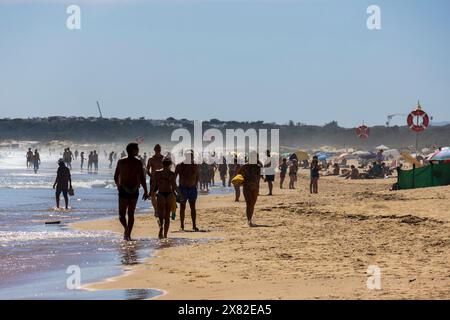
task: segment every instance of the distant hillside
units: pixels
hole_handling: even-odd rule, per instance
[[[170,143],[170,137],[173,130],[182,127],[192,131],[194,122],[184,119],[178,120],[171,118],[164,120],[101,118],[61,117],[49,117],[47,118],[17,119],[0,119],[0,140],[35,140],[43,142],[54,140],[70,140],[77,143],[108,143],[112,142],[125,143],[141,136],[149,143]],[[370,148],[381,144],[385,144],[391,147],[404,148],[415,144],[416,135],[406,127],[395,126],[391,127],[380,126],[372,127],[370,137],[364,141],[356,138],[355,129],[341,128],[335,121],[323,126],[316,126],[290,123],[283,125],[275,124],[276,123],[223,121],[213,119],[203,123],[203,129],[216,128],[220,130],[241,128],[268,129],[276,128],[280,130],[280,145],[293,148],[300,147],[304,148],[328,145],[340,147],[359,147]],[[420,147],[450,145],[450,125],[444,126],[433,126],[420,135]]]

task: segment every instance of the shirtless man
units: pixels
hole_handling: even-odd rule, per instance
[[[150,186],[152,183],[152,175],[155,171],[163,169],[163,156],[161,153],[161,147],[158,143],[154,146],[154,150],[155,154],[151,157],[148,159],[147,166],[147,174],[149,175],[150,179]],[[154,197],[151,198],[152,205],[154,209],[156,215],[157,204]]]
[[[240,168],[237,172],[237,174],[241,174],[244,178],[243,189],[243,193],[246,203],[246,213],[249,227],[253,227],[255,226],[252,221],[255,206],[259,192],[260,180],[262,178],[261,174],[261,170],[262,164],[259,162],[257,152],[251,152],[249,156],[249,161]]]
[[[227,169],[227,165],[225,157],[223,157],[222,164],[221,162],[218,166],[218,170],[220,175],[221,182],[222,180],[223,187],[226,187],[226,181]]]
[[[265,164],[264,165],[265,180],[268,184],[268,187],[269,191],[268,195],[271,196],[273,195],[273,185],[275,178],[275,171],[273,167],[272,166],[272,158],[270,150],[267,150],[266,153],[267,159]]]
[[[27,168],[30,168],[32,164],[34,155],[31,148],[29,148],[27,154],[26,152],[26,156],[27,162],[26,160]]]
[[[159,222],[159,239],[167,238],[168,231],[170,226],[170,214],[176,210],[176,194],[179,194],[179,190],[176,184],[176,177],[174,172],[170,168],[172,164],[171,158],[167,157],[162,160],[163,169],[155,171],[152,177],[150,190],[152,199],[157,198],[154,200],[157,204],[155,212]]]
[[[55,195],[56,201],[56,206],[59,210],[60,206],[60,196],[62,192],[65,202],[65,206],[67,211],[69,202],[68,197],[68,190],[72,188],[72,184],[70,170],[65,164],[64,159],[59,159],[58,163],[59,167],[57,171],[57,175],[52,189],[56,189]]]
[[[35,149],[35,151],[33,155],[33,163],[34,171],[36,174],[38,170],[41,162],[40,155],[37,149]]]
[[[189,202],[191,213],[192,222],[194,231],[199,231],[196,225],[196,207],[197,191],[197,187],[199,180],[199,172],[198,165],[194,163],[194,154],[191,150],[185,153],[185,161],[177,165],[175,171],[176,176],[179,176],[180,205],[180,214],[181,230],[184,230],[184,222],[186,206],[186,202]]]
[[[124,240],[131,241],[131,234],[134,223],[134,214],[139,194],[140,185],[142,185],[144,192],[143,198],[144,200],[148,199],[148,195],[145,172],[143,170],[141,162],[136,158],[139,153],[138,143],[129,143],[126,148],[128,155],[128,157],[118,160],[114,176],[114,179],[118,189],[119,203],[119,219],[124,229]],[[126,218],[127,210],[128,212],[128,223]]]

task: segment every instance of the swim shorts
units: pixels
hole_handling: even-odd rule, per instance
[[[135,200],[139,198],[139,189],[136,189],[136,191],[132,190],[127,190],[127,189],[123,187],[119,187],[119,198],[122,199]]]
[[[271,182],[273,182],[275,179],[275,175],[267,175],[265,176],[266,180],[266,181]]]
[[[188,201],[191,202],[195,202],[197,198],[198,193],[197,192],[197,187],[188,187],[180,186],[179,188],[181,196],[180,198],[180,202],[184,202]]]

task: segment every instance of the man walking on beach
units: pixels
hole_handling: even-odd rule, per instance
[[[194,231],[199,231],[196,225],[196,201],[198,192],[197,191],[197,187],[199,180],[199,170],[197,164],[194,163],[194,155],[193,151],[188,151],[185,155],[185,161],[177,165],[175,171],[175,175],[179,177],[180,205],[180,214],[181,230],[184,230],[184,223],[186,207],[186,202],[189,202],[191,213],[192,222]]]
[[[26,160],[27,168],[30,168],[32,164],[33,160],[33,156],[34,156],[31,148],[29,148],[27,154],[26,152],[26,156],[27,162]]]
[[[118,160],[114,176],[114,180],[118,188],[119,204],[119,218],[120,222],[124,228],[124,240],[131,241],[131,235],[134,223],[134,215],[136,206],[139,196],[139,189],[142,184],[144,191],[143,200],[148,199],[148,193],[145,173],[142,167],[142,163],[136,158],[139,153],[139,148],[137,143],[131,143],[126,146],[128,157]],[[128,212],[128,222],[126,218]]]
[[[98,171],[98,166],[99,158],[97,153],[95,149],[93,152],[93,156],[92,160],[94,167],[95,172],[97,173]]]
[[[41,163],[40,155],[37,149],[36,148],[33,156],[33,161],[34,171],[36,175],[39,168],[40,163]]]
[[[53,187],[54,190],[56,188],[55,196],[56,198],[56,206],[59,210],[60,206],[60,196],[62,192],[65,202],[65,208],[67,211],[69,202],[68,199],[68,192],[69,188],[72,189],[72,185],[71,176],[69,168],[65,164],[64,159],[59,159],[58,163],[59,167],[57,171],[57,175]]]

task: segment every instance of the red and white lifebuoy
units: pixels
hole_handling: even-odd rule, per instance
[[[428,114],[420,108],[419,108],[410,113],[407,118],[407,124],[411,130],[415,131],[416,132],[421,132],[427,129],[430,123],[430,120]]]
[[[365,125],[362,125],[357,128],[356,129],[356,133],[359,139],[365,139],[369,137],[370,133],[370,128]]]

